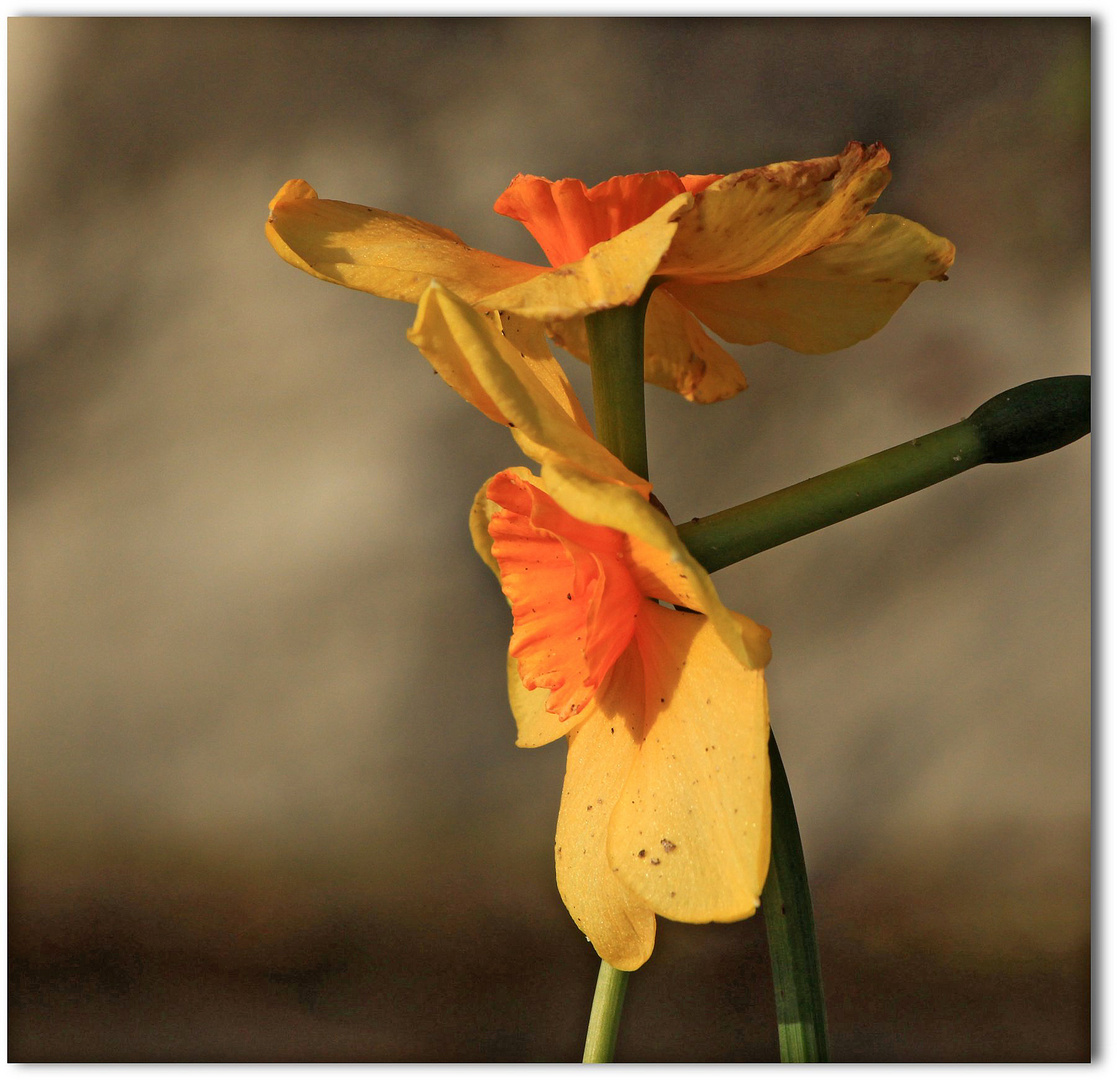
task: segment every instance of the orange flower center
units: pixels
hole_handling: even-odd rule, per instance
[[[493,478],[485,494],[502,508],[491,516],[488,529],[493,541],[492,553],[500,567],[502,588],[511,605],[514,622],[510,653],[517,661],[521,679],[526,689],[549,688],[546,710],[564,719],[582,710],[633,637],[642,597],[629,565],[627,537],[617,530],[585,523],[569,515],[550,496],[508,470]]]
[[[679,176],[670,170],[614,177],[588,189],[581,180],[567,179],[552,182],[538,176],[521,174],[516,176],[494,205],[496,212],[522,222],[540,245],[553,267],[583,259],[593,245],[611,238],[644,220],[675,196],[685,192],[698,193],[721,177],[717,174]]]

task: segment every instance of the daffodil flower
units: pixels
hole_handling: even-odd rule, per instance
[[[539,243],[552,266],[533,265],[471,248],[451,231],[366,206],[321,199],[305,180],[288,181],[272,200],[266,234],[278,253],[291,264],[326,281],[414,304],[433,278],[482,311],[505,311],[540,322],[561,346],[587,360],[584,315],[634,302],[652,285],[645,330],[645,379],[702,403],[736,395],[747,383],[736,362],[705,330],[739,345],[773,341],[803,353],[823,353],[845,348],[879,331],[919,283],[944,277],[954,258],[954,245],[911,221],[893,215],[868,213],[890,178],[888,152],[879,144],[850,143],[839,155],[749,169],[726,175],[681,176],[665,171],[615,177],[588,189],[580,180],[517,176],[495,203],[496,211],[522,221]]]
[[[734,921],[755,912],[768,868],[770,828],[767,698],[763,670],[770,657],[767,629],[723,607],[708,575],[689,554],[668,518],[649,502],[650,486],[595,441],[577,400],[538,328],[505,316],[484,316],[451,292],[435,284],[424,292],[410,337],[448,383],[494,421],[507,425],[525,453],[541,465],[539,477],[522,467],[505,470],[483,485],[470,518],[475,547],[499,579],[512,610],[513,630],[509,653],[509,691],[520,746],[536,747],[567,736],[569,747],[556,836],[556,870],[560,894],[575,921],[605,961],[627,971],[641,966],[653,949],[656,914],[685,922]]]

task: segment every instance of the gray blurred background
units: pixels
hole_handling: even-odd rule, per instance
[[[661,168],[702,174],[838,152],[848,139],[885,142],[895,175],[879,204],[954,240],[959,254],[948,283],[922,285],[881,334],[836,356],[803,357],[774,346],[736,350],[752,386],[735,400],[702,408],[650,387],[651,477],[676,521],[714,511],[956,421],[993,394],[1032,378],[1090,370],[1088,19],[344,19],[18,18],[9,21],[9,702],[11,1059],[30,1061],[546,1061],[578,1059],[598,961],[557,898],[551,856],[565,747],[518,750],[501,680],[510,618],[495,582],[471,550],[465,519],[474,491],[493,471],[522,461],[510,438],[451,393],[404,338],[413,308],[323,284],[284,265],[263,238],[267,201],[286,179],[303,177],[324,196],[379,206],[449,226],[472,245],[541,262],[528,233],[490,208],[516,171],[586,179]],[[988,467],[717,574],[724,601],[772,628],[771,713],[795,794],[812,879],[835,1058],[848,1061],[1082,1060],[1089,1054],[1089,439],[1032,462]],[[619,1061],[774,1060],[778,1057],[763,922],[661,928],[656,954],[630,984]],[[563,355],[588,407],[587,371]]]

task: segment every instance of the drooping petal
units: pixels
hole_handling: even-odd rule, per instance
[[[597,713],[570,734],[566,769],[556,835],[556,875],[560,895],[574,920],[602,958],[621,970],[635,970],[651,955],[655,937],[655,917],[649,906],[622,886],[607,859],[607,846],[611,811],[637,758],[643,725],[644,687],[640,655],[632,646],[619,659],[607,683],[595,701]]]
[[[327,281],[390,299],[417,302],[424,289],[436,278],[472,303],[486,295],[529,280],[545,269],[468,247],[454,232],[415,219],[360,205],[319,199],[314,189],[303,180],[292,180],[285,184],[271,201],[266,233],[277,253],[292,265]]]
[[[678,219],[693,203],[695,196],[685,192],[676,196],[644,220],[609,240],[597,244],[578,260],[485,295],[476,301],[478,307],[511,312],[540,321],[570,318],[609,308],[632,304],[638,299],[657,270],[675,235]]]
[[[640,614],[637,642],[645,670],[647,708],[643,741],[609,820],[608,863],[623,885],[661,915],[684,922],[735,921],[755,912],[769,866],[770,824],[767,698],[763,672],[744,668],[704,617],[649,604]]]
[[[644,365],[645,381],[675,392],[696,403],[710,403],[730,398],[746,388],[747,382],[736,360],[708,335],[698,320],[661,286],[652,295],[645,318],[644,335],[645,360]],[[547,330],[554,342],[587,364],[590,358],[584,318],[548,322]]]
[[[523,357],[532,371],[564,411],[568,413],[582,430],[592,436],[593,430],[566,374],[551,352],[543,324],[508,312],[495,312],[490,316],[499,327],[502,335]]]
[[[693,208],[681,218],[671,247],[658,271],[660,276],[706,282],[729,281],[765,274],[840,237],[865,216],[889,180],[889,153],[881,146],[850,143],[840,155],[799,162],[786,162],[727,175],[696,196]]]
[[[824,353],[847,347],[879,331],[920,282],[943,278],[954,260],[954,245],[914,222],[893,215],[873,214],[862,220],[838,240],[761,276],[735,282],[695,284],[683,279],[663,286],[720,336],[741,345],[772,341],[806,354]]]
[[[494,204],[495,212],[522,222],[539,244],[552,266],[559,266],[579,260],[594,246],[642,222],[671,199],[683,192],[701,190],[720,176],[681,178],[672,171],[617,176],[589,188],[579,179],[552,181],[530,174],[518,174]]]
[[[711,403],[731,398],[746,388],[747,382],[736,360],[707,334],[697,319],[667,291],[660,287],[653,295],[647,311],[645,326],[645,377],[649,381],[680,393],[685,399],[698,403]]]
[[[574,395],[558,363],[548,354],[546,358],[524,356],[499,332],[493,323],[449,291],[434,283],[422,296],[415,322],[407,335],[452,387],[491,418],[508,425],[524,453],[542,464],[555,457],[572,463],[590,475],[648,492],[651,484],[626,468],[588,433],[580,408],[575,415],[572,403]]]

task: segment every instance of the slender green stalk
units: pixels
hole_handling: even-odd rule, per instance
[[[762,893],[760,910],[766,925],[775,994],[781,1061],[785,1063],[826,1062],[829,1058],[826,1014],[811,898],[804,857],[791,792],[775,739],[770,733],[772,825],[770,870]]]
[[[616,1043],[622,1006],[630,973],[615,968],[603,960],[599,972],[588,1027],[583,1059],[583,1063],[599,1063],[612,1062]]]
[[[887,503],[984,463],[1016,461],[1054,450],[1085,435],[1090,429],[1090,380],[1088,376],[1064,376],[1031,382],[1002,393],[978,408],[968,419],[768,495],[680,526],[678,533],[697,560],[710,572]]]
[[[981,442],[966,420],[934,433],[849,464],[762,497],[680,526],[679,535],[697,560],[711,572],[811,532],[839,522],[924,488],[984,462]]]
[[[648,471],[644,401],[644,319],[652,289],[651,285],[635,304],[605,310],[588,315],[585,320],[590,353],[597,439],[631,470],[646,479]]]

